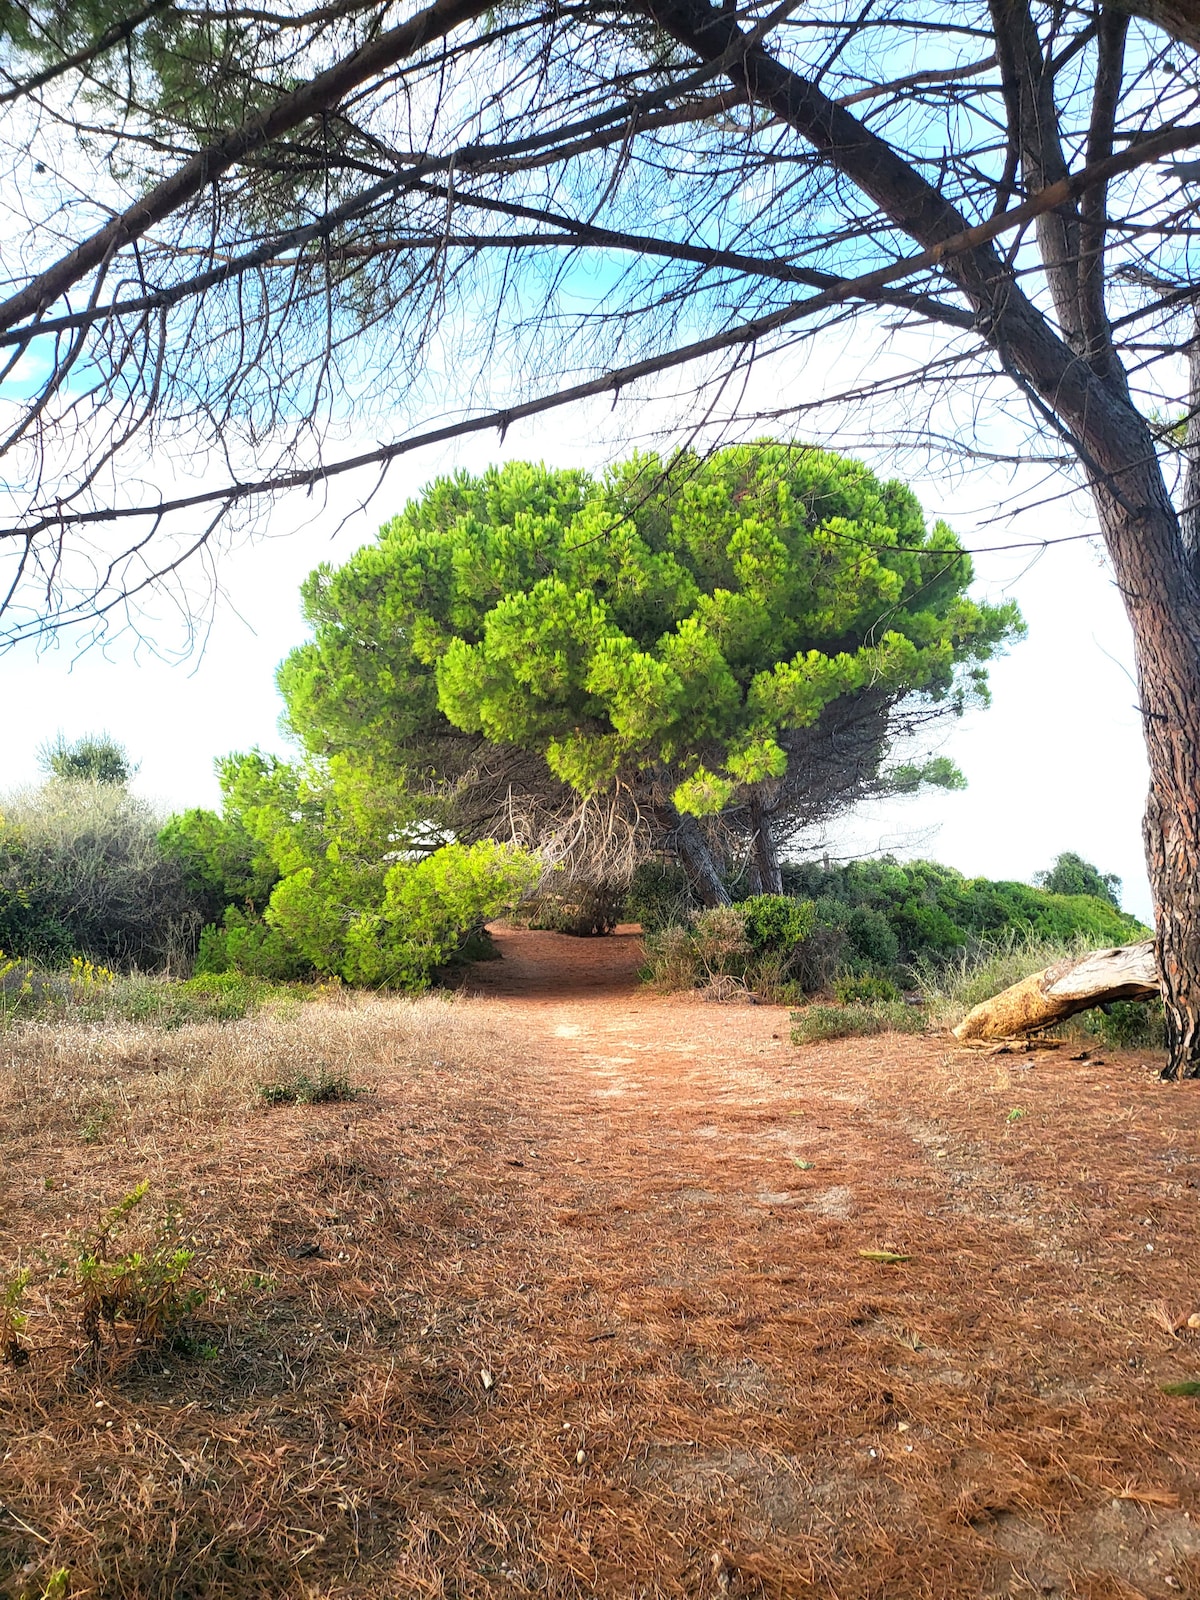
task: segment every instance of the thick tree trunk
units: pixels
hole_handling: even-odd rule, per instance
[[[1080,1012],[1115,1001],[1130,999],[1148,1000],[1160,991],[1153,939],[1133,945],[1096,951],[1081,959],[1068,958],[1034,974],[973,1009],[953,1031],[962,1042],[1007,1038],[1044,1028]]]
[[[1200,313],[1193,313],[1193,336],[1188,346],[1190,408],[1186,424],[1184,451],[1184,472],[1180,526],[1186,552],[1194,572],[1200,572]]]
[[[730,896],[717,870],[707,843],[694,817],[675,814],[669,819],[664,819],[666,825],[673,835],[675,848],[688,875],[697,896],[705,906],[712,907],[731,904]]]
[[[1168,1057],[1164,1077],[1200,1077],[1200,680],[1200,590],[1155,460],[1143,458],[1137,465],[1092,486],[1106,540],[1133,629],[1143,723],[1150,770],[1150,788],[1144,822],[1144,842],[1154,903],[1157,959],[1167,1023]]]
[[[764,809],[760,795],[753,793],[749,803],[749,811],[752,831],[751,850],[751,883],[755,893],[779,894],[783,892],[781,869],[776,844],[772,832],[770,815]]]

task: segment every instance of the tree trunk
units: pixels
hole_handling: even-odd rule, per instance
[[[1143,833],[1154,904],[1157,961],[1166,1016],[1168,1055],[1163,1077],[1200,1077],[1200,740],[1197,736],[1197,715],[1200,708],[1200,589],[1180,536],[1179,523],[1165,493],[1156,460],[1143,461],[1091,486],[1133,631],[1142,716],[1151,776]]]
[[[751,880],[758,879],[756,893],[783,894],[781,870],[776,844],[772,834],[770,816],[765,810],[760,796],[753,791],[748,805],[752,830],[751,849]]]
[[[673,834],[675,847],[698,897],[706,907],[729,905],[732,900],[717,870],[707,843],[694,817],[676,815],[669,819],[664,819],[664,824]]]
[[[1147,1000],[1159,993],[1159,981],[1153,939],[1133,945],[1096,951],[1081,959],[1069,958],[1025,979],[973,1009],[953,1031],[961,1042],[1001,1039],[1047,1027],[1077,1013],[1115,1001],[1130,999]]]

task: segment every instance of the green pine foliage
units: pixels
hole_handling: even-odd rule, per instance
[[[61,732],[39,750],[40,766],[52,777],[67,782],[85,781],[119,785],[126,785],[136,772],[123,746],[107,733],[86,735],[69,742]]]
[[[261,912],[251,904],[227,906],[219,923],[203,933],[197,967],[208,972],[242,971],[268,980],[328,974],[355,984],[420,989],[483,923],[517,901],[538,875],[537,865],[520,850],[484,841],[469,847],[432,836],[419,807],[394,789],[379,789],[345,761],[335,760],[323,769],[296,766],[256,753],[226,758],[219,769],[230,836],[194,819],[185,831],[188,839],[234,840],[233,856],[196,850],[193,860],[215,862],[211,882],[217,889],[222,862],[232,858],[236,869],[226,888],[252,884],[267,890]]]
[[[1052,893],[1062,895],[1090,895],[1102,899],[1119,908],[1120,877],[1114,874],[1103,874],[1093,865],[1074,852],[1064,852],[1059,855],[1051,869],[1035,874],[1033,882]]]
[[[291,654],[278,677],[292,726],[313,753],[438,781],[448,735],[468,735],[540,758],[546,778],[585,796],[654,780],[680,813],[713,816],[787,775],[789,734],[814,726],[833,704],[871,699],[880,709],[872,770],[886,761],[888,709],[913,696],[950,707],[986,695],[984,662],[1023,629],[1014,605],[986,606],[967,597],[972,565],[944,522],[928,528],[916,499],[901,483],[881,483],[861,464],[820,450],[761,443],[668,462],[637,456],[602,479],[520,463],[438,480],[341,568],[320,567],[303,591],[314,639]],[[896,788],[962,781],[943,759],[895,768]]]

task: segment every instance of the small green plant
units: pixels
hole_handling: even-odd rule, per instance
[[[1008,1112],[1005,1119],[1006,1123],[1010,1124],[1014,1124],[1022,1119],[1026,1114],[1025,1110],[1020,1107],[1013,1107]]]
[[[105,1100],[90,1112],[81,1125],[79,1132],[81,1140],[89,1145],[101,1142],[112,1114],[112,1106]]]
[[[874,975],[856,976],[847,975],[834,982],[834,994],[839,1003],[844,1005],[859,1002],[869,1003],[878,1002],[894,1003],[901,999],[900,991],[890,979]]]
[[[71,1576],[69,1567],[60,1567],[50,1573],[42,1590],[39,1600],[66,1600],[70,1593],[71,1585],[70,1580]]]
[[[814,928],[816,918],[814,904],[780,894],[764,894],[745,900],[740,907],[744,921],[745,936],[752,950],[757,953],[769,953],[789,956]]]
[[[260,1086],[259,1096],[269,1105],[289,1104],[308,1105],[354,1100],[367,1092],[363,1087],[352,1085],[345,1074],[332,1072],[323,1066],[315,1078],[306,1073],[299,1073],[290,1078]]]
[[[875,1002],[843,1005],[813,1004],[792,1013],[792,1043],[801,1044],[850,1037],[874,1035],[889,1031],[909,1033],[923,1033],[926,1027],[926,1019],[921,1010],[901,1002]]]
[[[27,1325],[27,1318],[20,1308],[23,1297],[31,1276],[27,1270],[22,1270],[10,1279],[0,1293],[0,1363],[21,1367],[29,1362],[29,1353],[20,1338]]]
[[[74,1259],[64,1265],[78,1302],[81,1327],[93,1350],[100,1350],[105,1326],[116,1345],[118,1322],[130,1325],[133,1345],[150,1346],[160,1344],[211,1297],[211,1285],[195,1280],[195,1251],[183,1241],[181,1212],[171,1208],[155,1226],[145,1249],[122,1249],[122,1237],[150,1189],[144,1180],[118,1202],[99,1226],[80,1240]]]

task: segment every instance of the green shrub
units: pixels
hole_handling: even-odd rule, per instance
[[[280,874],[263,847],[250,834],[236,805],[231,805],[227,815],[196,807],[169,819],[159,833],[159,845],[166,856],[177,863],[186,888],[206,924],[219,924],[229,907],[260,912]]]
[[[101,1346],[105,1326],[116,1343],[118,1322],[128,1325],[134,1346],[154,1346],[175,1335],[183,1322],[209,1300],[214,1286],[199,1279],[195,1271],[195,1252],[185,1238],[182,1214],[170,1207],[141,1241],[125,1245],[124,1236],[150,1187],[144,1180],[112,1208],[100,1226],[79,1239],[72,1258],[59,1264],[59,1275],[67,1277],[78,1305],[81,1329],[95,1351]]]
[[[9,1279],[0,1290],[0,1364],[18,1367],[28,1364],[29,1352],[22,1340],[28,1319],[21,1307],[25,1292],[31,1279],[31,1272],[22,1269]]]
[[[795,1045],[849,1037],[874,1035],[889,1031],[919,1033],[926,1031],[926,1019],[921,1009],[901,1002],[876,1001],[843,1005],[813,1004],[792,1013],[791,1039]]]
[[[692,899],[690,881],[683,867],[674,861],[653,861],[642,864],[634,871],[625,899],[625,914],[629,920],[639,923],[646,934],[658,933],[667,928],[685,926],[698,909]]]
[[[745,936],[755,954],[767,953],[790,956],[813,929],[816,919],[815,908],[811,902],[801,901],[783,895],[770,894],[751,897],[739,905],[744,920]]]
[[[224,912],[221,926],[205,926],[199,937],[195,965],[196,974],[223,974],[231,971],[272,981],[283,982],[310,979],[315,975],[312,964],[295,950],[279,930],[271,927],[257,914],[228,906]]]
[[[702,987],[719,999],[750,992],[771,1000],[795,994],[793,971],[815,922],[814,908],[808,903],[774,895],[753,897],[739,904],[706,909],[695,916],[688,928],[670,927],[648,937],[648,979],[666,991]]]
[[[129,783],[137,770],[131,763],[125,749],[108,733],[85,735],[71,743],[61,732],[39,749],[39,766],[53,777],[67,782],[86,781],[122,786]]]
[[[41,787],[8,795],[0,805],[0,948],[49,968],[64,964],[75,954],[114,968],[151,969],[188,962],[201,919],[186,889],[178,863],[165,856],[159,844],[160,821],[150,806],[116,782],[55,779]]]
[[[1053,894],[1070,896],[1085,895],[1096,897],[1119,909],[1120,877],[1114,874],[1101,874],[1097,868],[1074,852],[1064,852],[1057,857],[1052,869],[1034,874],[1034,883]]]
[[[900,939],[884,911],[870,906],[859,905],[851,909],[845,923],[846,937],[851,955],[873,968],[890,969],[896,966],[900,958]]]
[[[1118,910],[1110,896],[1082,893],[1060,893],[1016,882],[968,879],[954,869],[929,861],[898,862],[888,857],[827,867],[814,862],[786,864],[782,872],[788,893],[816,901],[818,927],[841,930],[843,947],[837,959],[842,970],[876,970],[897,980],[919,966],[953,965],[955,961],[1010,938],[1064,944],[1079,938],[1091,947],[1124,944],[1147,934],[1137,919]],[[838,972],[828,974],[821,985],[815,972],[803,975],[806,989],[826,986]]]
[[[1073,1019],[1076,1034],[1093,1035],[1111,1047],[1123,1049],[1163,1049],[1166,1045],[1165,1016],[1161,1000],[1147,1001],[1115,1001],[1105,1009],[1096,1009]]]
[[[232,967],[244,962],[276,974],[293,961],[309,972],[370,986],[421,989],[486,921],[520,901],[541,875],[540,863],[522,849],[485,840],[472,845],[441,843],[419,803],[396,783],[379,782],[335,759],[325,767],[295,767],[254,752],[224,760],[220,772],[226,807],[272,864],[278,876],[262,917],[237,908],[225,913],[223,945],[211,934],[205,943],[205,963]]]
[[[897,1002],[901,998],[899,989],[889,979],[874,975],[847,975],[836,980],[833,986],[835,998],[843,1005],[859,1002]]]

